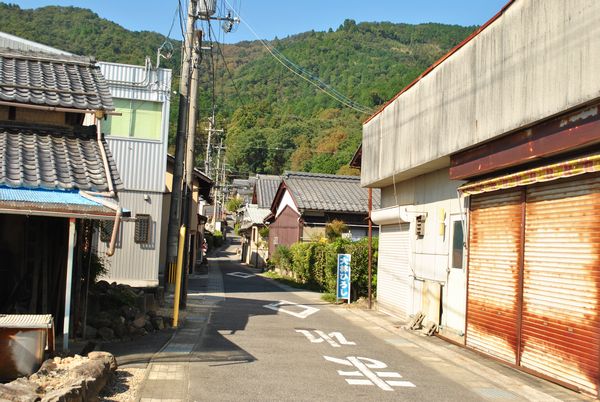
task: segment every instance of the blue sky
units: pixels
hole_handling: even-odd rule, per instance
[[[280,38],[310,30],[322,31],[331,28],[335,29],[348,18],[358,21],[385,21],[409,23],[435,22],[464,25],[480,25],[489,19],[506,4],[508,0],[377,0],[368,2],[359,0],[308,0],[298,1],[266,0],[226,0],[233,6],[240,4],[239,10],[242,17],[262,39]],[[130,30],[149,30],[167,34],[171,25],[178,0],[5,0],[0,0],[16,4],[23,8],[35,8],[48,5],[75,6],[91,9],[102,17],[113,21]],[[233,43],[243,40],[254,40],[255,36],[243,23],[236,30],[223,38],[225,42]],[[181,37],[180,29],[176,22],[171,36],[177,39]],[[185,7],[188,0],[181,0]],[[225,4],[223,0],[218,0],[219,4]]]

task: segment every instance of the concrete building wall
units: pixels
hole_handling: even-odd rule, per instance
[[[146,244],[139,244],[134,242],[135,222],[122,222],[114,256],[105,259],[108,263],[108,274],[104,279],[110,282],[117,282],[139,287],[149,287],[158,285],[158,278],[161,232],[162,225],[163,197],[162,193],[128,191],[120,191],[119,196],[120,203],[132,211],[132,218],[137,214],[149,214],[151,218],[150,242]],[[99,255],[104,256],[109,245],[99,240],[97,244]]]
[[[447,317],[442,317],[442,324],[448,325],[458,331],[464,323],[464,303],[465,292],[464,287],[465,269],[451,269],[450,264],[452,221],[463,218],[465,211],[461,201],[457,196],[456,188],[464,182],[448,180],[448,169],[442,169],[404,181],[382,189],[382,203],[384,208],[399,206],[406,209],[409,217],[409,234],[408,251],[411,276],[411,286],[409,298],[409,315],[421,311],[428,315],[428,319],[437,322],[440,302],[444,303],[444,311],[450,314],[459,315],[458,319],[450,317],[452,326],[445,322]],[[419,215],[426,215],[423,236],[417,236],[415,218]]]
[[[392,184],[392,175],[399,182],[449,165],[449,155],[592,101],[600,96],[600,77],[597,73],[600,65],[600,3],[596,0],[516,0],[499,18],[419,81],[363,126],[362,186],[383,187]]]

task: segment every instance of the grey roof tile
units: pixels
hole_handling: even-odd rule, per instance
[[[297,203],[300,210],[314,210],[331,212],[362,213],[368,213],[368,189],[360,187],[360,178],[356,176],[346,176],[316,173],[294,172],[286,172],[283,177],[284,183],[291,193]],[[374,188],[373,193],[373,208],[378,208],[380,204],[380,191]]]
[[[259,208],[270,208],[282,179],[281,176],[269,175],[264,175],[258,174],[256,182],[256,190],[257,204]]]
[[[95,126],[78,128],[77,130],[35,125],[25,126],[11,125],[4,123],[0,128],[0,185],[23,188],[66,189],[76,189],[96,191],[109,191],[107,175],[105,171],[100,148],[96,138]],[[102,144],[107,153],[113,183],[116,189],[122,189],[123,186],[114,161],[105,141],[103,139]]]
[[[89,110],[114,110],[112,98],[107,84],[94,60],[86,57],[54,54],[5,48],[0,48],[0,100],[21,103]]]

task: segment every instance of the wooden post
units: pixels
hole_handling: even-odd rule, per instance
[[[185,243],[186,231],[185,225],[182,225],[180,229],[179,244],[179,248],[177,256],[177,262],[175,282],[174,304],[173,325],[174,329],[178,327],[179,311],[180,297],[181,293],[181,289],[183,262],[184,247]]]
[[[371,218],[372,208],[372,188],[369,188],[368,191],[368,308],[371,309],[372,307],[372,222]]]

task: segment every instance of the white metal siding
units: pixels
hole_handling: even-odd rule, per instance
[[[403,318],[408,318],[410,305],[409,303],[411,288],[410,284],[412,280],[409,273],[409,224],[382,225],[379,240],[378,268],[377,281],[377,301],[380,309]]]
[[[168,146],[168,122],[169,118],[171,74],[169,69],[148,70],[143,66],[137,66],[103,62],[98,62],[101,70],[109,85],[111,93],[114,98],[130,99],[146,101],[162,102],[162,112],[161,137],[160,141],[130,139],[117,137],[105,136],[117,164],[117,168],[127,190],[162,192],[165,190],[166,159]],[[142,82],[146,85],[140,85],[134,84]]]
[[[134,242],[134,236],[135,222],[123,222],[118,244],[115,253],[112,257],[106,257],[107,244],[102,242],[98,241],[98,250],[100,258],[104,256],[108,264],[109,272],[105,279],[110,282],[124,283],[134,286],[157,286],[160,258],[160,246],[162,222],[161,213],[162,213],[163,193],[121,191],[119,193],[120,205],[132,211],[132,218],[137,214],[149,214],[152,222],[151,229],[151,240],[149,244],[138,244]],[[149,196],[149,200],[144,200],[145,193]]]
[[[449,164],[448,155],[557,114],[598,98],[600,94],[600,45],[600,0],[516,0],[503,15],[399,97],[363,127],[362,185],[380,186],[391,182],[391,175],[397,174],[396,180],[409,178]]]
[[[166,143],[145,141],[141,140],[133,140],[107,136],[106,139],[117,166],[118,171],[126,189],[131,190],[158,192],[165,192],[165,187],[166,163],[167,157],[165,147]]]
[[[168,101],[170,96],[171,74],[171,70],[167,69],[150,70],[147,72],[144,66],[140,66],[103,62],[99,62],[100,70],[108,83],[112,96],[118,98],[132,99],[162,102]],[[137,83],[144,83],[145,85],[135,84]]]

